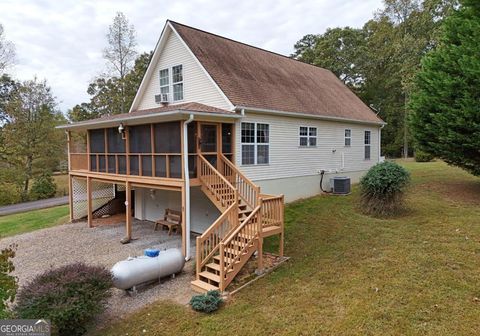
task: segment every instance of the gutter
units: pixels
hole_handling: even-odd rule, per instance
[[[185,232],[182,234],[186,234],[186,254],[185,259],[187,262],[190,258],[190,186],[188,154],[188,124],[194,120],[194,114],[190,114],[188,119],[183,124],[183,152],[184,172],[185,194]]]
[[[193,111],[179,110],[174,110],[167,112],[159,112],[155,113],[130,116],[120,117],[122,118],[104,119],[106,120],[98,119],[93,119],[88,121],[62,125],[55,127],[58,129],[77,129],[88,128],[88,126],[98,126],[98,128],[102,128],[101,126],[105,124],[131,121],[135,121],[143,119],[153,118],[158,117],[179,115],[182,116],[188,116],[192,115],[201,116],[215,117],[226,118],[230,118],[237,119],[242,117],[232,112],[231,114],[223,113],[214,113]]]
[[[316,115],[312,114],[283,111],[267,109],[255,108],[244,106],[235,106],[235,110],[240,110],[243,116],[245,110],[261,113],[281,115],[293,117],[302,117],[312,119],[317,119],[329,121],[340,121],[352,123],[367,124],[381,125],[385,125],[386,123],[382,121],[375,122],[371,121],[365,121],[347,118],[326,116]]]

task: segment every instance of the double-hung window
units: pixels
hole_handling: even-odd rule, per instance
[[[178,101],[183,100],[183,69],[182,65],[180,65],[172,67],[172,72],[173,94],[173,99],[174,101]]]
[[[345,129],[344,134],[344,146],[346,147],[350,147],[351,145],[352,132],[351,129]]]
[[[242,165],[267,164],[269,163],[269,125],[260,123],[248,123],[246,122],[241,124]]]
[[[364,159],[366,160],[370,160],[371,156],[371,131],[365,131],[364,134],[364,143],[365,147],[364,152]]]
[[[159,73],[160,81],[160,94],[166,94],[169,96],[168,99],[174,101],[179,101],[183,100],[184,96],[183,87],[183,65],[178,65],[171,68],[162,69]],[[174,97],[170,98],[170,93],[172,93]]]
[[[299,134],[300,144],[299,142],[300,147],[315,147],[317,144],[317,128],[315,127],[311,127],[301,126],[299,129]]]
[[[169,94],[169,69],[162,69],[164,70],[160,70],[160,93],[163,94]]]

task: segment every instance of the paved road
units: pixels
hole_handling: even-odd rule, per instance
[[[16,204],[5,206],[0,207],[0,216],[18,213],[34,210],[47,208],[61,205],[68,204],[68,196],[63,197],[53,198]]]

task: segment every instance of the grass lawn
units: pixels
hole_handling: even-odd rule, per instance
[[[64,206],[59,206],[46,209],[36,210],[23,213],[8,215],[0,217],[0,238],[32,231],[65,223],[69,220],[69,211],[68,204]]]
[[[412,172],[413,180],[408,196],[409,212],[402,217],[386,220],[374,219],[360,214],[355,207],[358,190],[348,197],[320,196],[290,204],[286,209],[286,240],[285,253],[292,258],[279,269],[238,293],[225,307],[211,315],[196,313],[187,307],[162,300],[98,333],[98,335],[316,335],[477,335],[480,327],[480,180],[441,162],[429,163],[405,162],[405,166]],[[276,242],[271,240],[266,244],[271,249],[275,248]]]

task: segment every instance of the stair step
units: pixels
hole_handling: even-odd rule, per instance
[[[220,276],[215,274],[211,272],[205,271],[199,273],[199,276],[202,277],[209,279],[218,283],[220,282]]]
[[[214,256],[213,259],[219,263],[220,261],[220,256],[218,255],[216,256]],[[225,257],[224,260],[229,263],[233,261],[233,260],[234,259],[230,258]],[[235,262],[237,263],[240,261]]]
[[[214,290],[218,290],[220,288],[216,286],[215,286],[201,280],[197,279],[198,280],[191,281],[191,285],[193,290],[198,291],[196,292],[204,293],[208,291]]]
[[[250,214],[252,211],[248,209],[244,209],[246,210],[241,210],[240,209],[239,214]]]
[[[206,267],[214,270],[219,272],[220,270],[220,265],[215,263],[210,263],[206,265]]]
[[[232,241],[233,244],[239,246],[237,247],[243,248],[246,244],[246,243],[241,241],[235,240]]]

